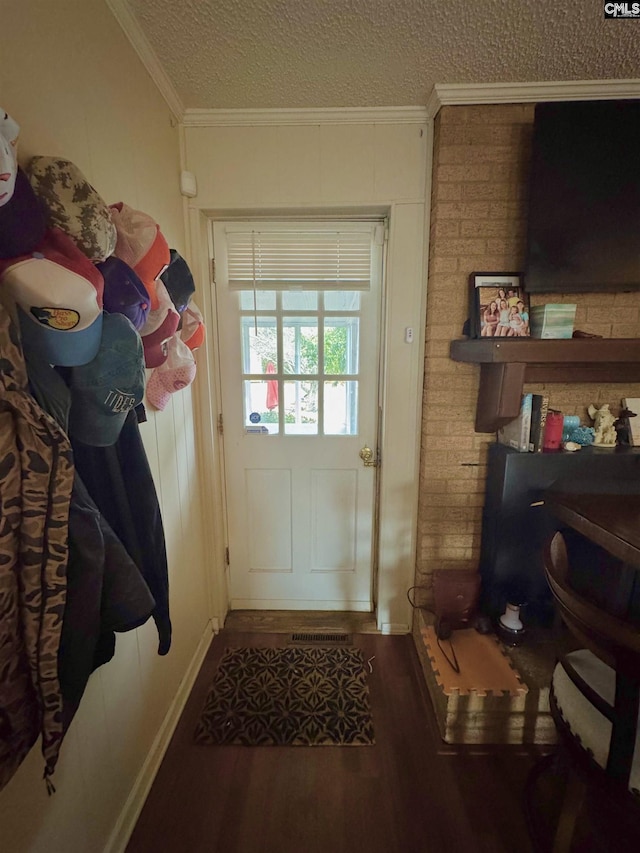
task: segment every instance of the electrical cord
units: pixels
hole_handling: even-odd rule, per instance
[[[460,668],[451,636],[448,639],[453,659],[451,660],[442,645],[437,631],[436,630],[437,643],[439,648],[447,662],[456,674],[460,674]]]
[[[407,590],[407,598],[412,608],[424,610],[435,617],[435,626],[437,643],[440,650],[445,659],[456,674],[460,674],[460,668],[453,643],[451,628],[447,622],[430,608],[424,605],[419,605],[412,599],[411,595],[414,590],[428,590],[428,587],[420,585],[414,585]],[[447,653],[441,643],[441,639],[448,640],[451,651],[452,659]]]

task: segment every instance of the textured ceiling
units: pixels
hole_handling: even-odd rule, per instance
[[[640,74],[640,20],[603,20],[603,0],[356,0],[125,0],[186,108],[285,108],[425,105],[434,83],[485,83],[637,78]]]

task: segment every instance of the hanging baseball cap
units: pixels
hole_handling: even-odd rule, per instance
[[[6,205],[13,195],[18,168],[17,161],[17,141],[19,134],[19,125],[0,107],[0,206]]]
[[[15,151],[9,140],[0,132],[0,207],[9,202],[13,195],[16,179],[18,167]]]
[[[174,334],[167,344],[168,355],[166,361],[160,366],[153,370],[147,385],[147,399],[156,409],[163,410],[169,401],[171,394],[184,388],[192,382],[196,373],[196,366],[192,352],[180,338],[178,334]]]
[[[141,280],[127,263],[113,256],[96,265],[104,279],[104,309],[109,313],[121,313],[128,317],[136,329],[141,329],[146,322],[150,309],[150,297]]]
[[[0,135],[4,136],[17,153],[17,144],[20,131],[20,128],[16,121],[4,110],[0,107]]]
[[[26,170],[35,193],[43,201],[48,213],[49,225],[57,227],[70,237],[82,252],[93,262],[101,262],[112,254],[116,244],[116,232],[109,208],[99,194],[86,179],[78,167],[66,159],[47,156],[36,156],[31,159]]]
[[[189,267],[184,259],[176,250],[170,249],[170,263],[166,270],[162,273],[161,278],[168,292],[177,311],[182,314],[188,305],[191,298],[195,292],[195,286],[193,277]]]
[[[69,433],[72,438],[91,446],[109,446],[116,442],[129,411],[142,401],[145,388],[145,373],[142,343],[138,333],[128,318],[118,313],[110,314],[104,313],[101,338],[98,351],[94,359],[85,365],[73,368],[70,372],[71,405],[69,419]]]
[[[143,342],[145,361],[147,368],[155,368],[161,365],[167,359],[167,350],[165,345],[177,330],[180,317],[173,304],[163,283],[160,279],[157,283],[156,293],[158,300],[158,307],[151,310],[145,324],[140,332]]]
[[[204,343],[206,331],[202,315],[199,309],[192,299],[182,314],[182,322],[180,330],[180,336],[182,341],[187,345],[190,350],[194,351]]]
[[[33,251],[43,239],[47,229],[45,211],[43,206],[35,194],[24,172],[18,167],[10,198],[0,202],[0,259],[15,258]],[[3,183],[0,179],[0,195],[2,192]]]
[[[156,281],[170,263],[170,251],[166,240],[162,234],[158,225],[148,214],[134,209],[122,202],[111,205],[111,215],[116,229],[117,237],[114,254],[133,268],[142,281],[150,296],[152,310],[158,309],[158,299],[156,295]]]
[[[63,366],[73,366],[85,364],[94,358],[99,348],[102,328],[103,280],[101,273],[62,231],[53,227],[47,231],[44,238],[32,253],[8,260],[0,261],[0,297],[19,327],[23,347],[34,357],[41,358],[51,364]]]

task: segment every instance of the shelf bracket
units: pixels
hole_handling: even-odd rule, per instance
[[[517,417],[520,411],[522,392],[525,375],[526,364],[517,362],[503,362],[501,363],[482,363],[475,422],[475,431],[484,433],[494,432],[502,426]]]

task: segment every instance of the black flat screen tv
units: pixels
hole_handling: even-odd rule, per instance
[[[524,290],[535,293],[607,292],[640,290],[640,101],[618,100],[545,103],[536,104],[529,191],[527,254],[524,273]]]

